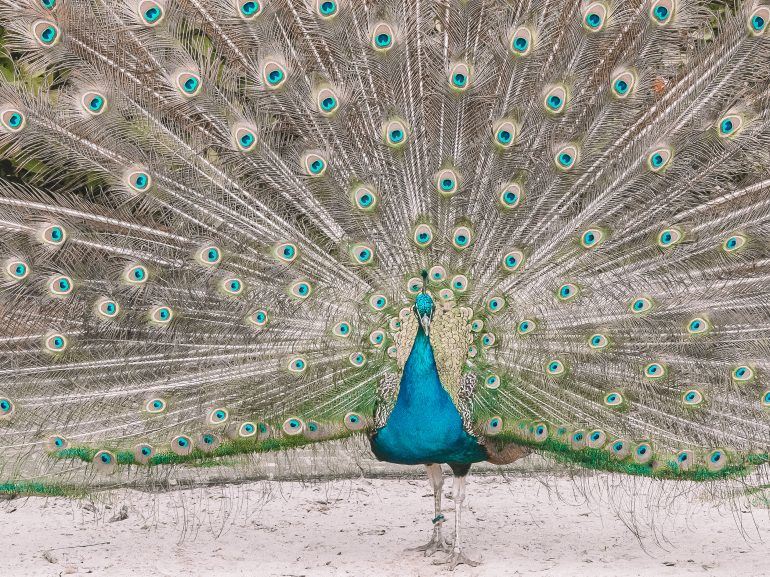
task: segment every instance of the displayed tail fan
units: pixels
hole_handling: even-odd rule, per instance
[[[0,193],[0,492],[82,493],[123,467],[137,477],[174,465],[229,465],[234,455],[274,451],[371,432],[396,400],[398,378],[418,329],[414,300],[424,290],[438,303],[431,339],[443,384],[461,410],[465,427],[490,447],[518,444],[585,467],[642,475],[703,480],[747,474],[768,460],[770,439],[770,5],[755,1],[722,7],[679,0],[605,1],[225,0],[0,0],[4,76],[0,81],[0,153],[5,160]]]

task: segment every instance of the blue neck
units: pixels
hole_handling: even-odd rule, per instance
[[[396,404],[385,426],[376,433],[372,440],[372,448],[379,459],[392,462],[408,464],[453,462],[458,463],[477,462],[486,458],[485,450],[463,428],[460,414],[440,381],[431,344],[428,337],[420,326],[403,372]]]

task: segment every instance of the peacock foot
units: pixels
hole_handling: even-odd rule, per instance
[[[450,552],[453,548],[440,531],[434,531],[433,536],[427,544],[409,549],[411,551],[423,551],[426,557],[430,557],[439,551]]]
[[[453,549],[449,557],[444,560],[435,560],[434,565],[440,565],[447,564],[450,571],[454,571],[458,565],[463,564],[473,567],[479,566],[482,562],[469,559],[460,549]]]

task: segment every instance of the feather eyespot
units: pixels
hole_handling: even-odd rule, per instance
[[[222,281],[221,286],[222,290],[228,295],[237,296],[241,294],[244,290],[245,286],[242,280],[235,278],[227,278]]]
[[[80,102],[83,109],[88,115],[95,116],[101,115],[107,108],[107,100],[104,95],[94,91],[87,91],[81,97]]]
[[[484,427],[484,433],[489,436],[495,436],[503,431],[503,419],[499,416],[494,416],[487,421]]]
[[[64,296],[70,294],[73,289],[73,283],[71,278],[65,275],[56,275],[51,277],[48,284],[49,292],[55,296]]]
[[[17,281],[23,280],[30,274],[31,270],[30,266],[25,261],[14,259],[10,259],[5,266],[5,272],[12,280]]]
[[[314,178],[322,176],[327,171],[327,161],[323,156],[317,153],[305,153],[303,160],[303,165],[308,176]]]
[[[156,414],[161,413],[165,411],[167,407],[166,401],[160,398],[154,398],[147,401],[145,405],[145,409],[148,413],[152,414]]]
[[[668,147],[660,147],[650,152],[647,158],[647,165],[650,170],[655,173],[663,171],[670,163],[673,157],[673,150]]]
[[[345,321],[341,321],[334,326],[332,331],[335,336],[345,338],[349,337],[352,331],[350,323]]]
[[[190,71],[182,71],[177,74],[175,78],[175,85],[182,95],[186,97],[193,97],[199,94],[202,88],[202,82],[199,75]]]
[[[743,118],[740,114],[729,114],[721,118],[717,124],[718,132],[719,136],[723,138],[736,137],[743,127]]]
[[[377,348],[381,347],[385,339],[385,335],[384,331],[378,329],[370,333],[369,340],[372,345]]]
[[[605,335],[597,333],[590,336],[588,340],[589,347],[594,350],[600,350],[604,349],[608,347],[610,343],[609,339]]]
[[[15,411],[15,406],[13,402],[9,399],[5,397],[0,397],[0,420],[10,418]]]
[[[233,139],[238,150],[242,152],[250,152],[256,147],[257,139],[255,132],[249,128],[242,126],[238,126],[233,132]]]
[[[602,448],[606,444],[607,440],[607,436],[604,430],[596,429],[589,432],[586,437],[586,443],[589,448],[598,449]]]
[[[636,84],[636,78],[633,72],[626,70],[620,70],[613,75],[611,79],[611,88],[614,96],[619,99],[625,99],[633,90]]]
[[[516,331],[520,335],[526,335],[532,333],[537,327],[537,322],[531,319],[524,319],[518,323]]]
[[[748,26],[750,33],[754,36],[758,36],[764,34],[767,29],[767,24],[770,19],[770,7],[766,6],[760,6],[751,13],[748,19]]]
[[[124,280],[131,285],[141,285],[145,283],[149,276],[147,269],[141,265],[131,265],[124,272]]]
[[[207,415],[207,422],[212,425],[220,425],[226,423],[229,418],[229,411],[225,408],[218,407],[220,408],[215,408],[209,411]]]
[[[283,85],[287,77],[286,69],[281,64],[274,60],[267,60],[262,68],[263,81],[268,89],[276,89]]]
[[[608,9],[602,2],[593,2],[584,9],[582,15],[583,27],[590,32],[597,32],[603,29],[607,16]]]
[[[479,319],[476,319],[471,322],[471,331],[475,333],[477,333],[484,329],[484,324],[483,320]]]
[[[678,452],[675,458],[675,462],[679,470],[686,471],[690,469],[693,465],[695,461],[695,456],[693,452],[689,450],[683,450]]]
[[[263,327],[267,325],[269,319],[267,311],[263,310],[257,310],[247,317],[250,324],[251,324],[257,327]]]
[[[644,297],[638,297],[632,301],[629,308],[634,314],[638,314],[646,312],[652,309],[653,303],[650,298]]]
[[[500,377],[496,374],[493,373],[488,375],[485,379],[484,383],[486,388],[491,389],[496,389],[500,387],[501,381]]]
[[[161,4],[152,0],[144,0],[138,4],[138,13],[142,21],[146,26],[151,27],[157,26],[165,17],[165,12]]]
[[[651,4],[650,11],[650,18],[655,24],[662,25],[668,24],[671,20],[674,14],[676,5],[675,4],[675,0],[656,0]]]
[[[460,293],[464,293],[468,287],[468,278],[464,275],[455,275],[451,280],[451,285],[453,290]]]
[[[351,255],[354,263],[359,264],[371,264],[374,260],[374,249],[372,246],[363,244],[357,244],[352,247],[351,251]]]
[[[461,226],[456,228],[453,234],[452,239],[452,243],[455,248],[459,250],[463,250],[469,247],[472,241],[472,234],[469,228],[465,226]]]
[[[217,246],[209,245],[201,248],[196,252],[196,257],[199,262],[206,265],[215,265],[221,262],[222,256],[221,250]]]
[[[481,343],[484,348],[488,348],[493,346],[495,344],[496,340],[494,333],[485,333],[481,338]]]
[[[221,441],[219,437],[213,433],[208,432],[204,432],[199,435],[197,441],[197,446],[202,452],[209,453],[213,451],[219,446]]]
[[[6,132],[15,133],[21,131],[26,125],[26,116],[20,111],[14,108],[11,108],[0,111],[0,125]]]
[[[361,352],[354,352],[349,357],[349,361],[351,365],[358,368],[362,367],[366,363],[366,359],[365,355]]]
[[[641,464],[645,464],[651,461],[653,457],[653,450],[651,444],[646,442],[642,442],[637,445],[633,452],[633,459],[636,463]]]
[[[112,471],[117,463],[117,458],[112,452],[105,450],[100,450],[93,456],[92,462],[98,471],[104,473],[108,473]]]
[[[184,456],[188,455],[192,452],[193,448],[193,444],[191,439],[186,435],[178,435],[172,439],[171,444],[171,449],[173,453],[180,456]]]
[[[137,463],[142,464],[148,464],[153,456],[154,456],[155,452],[152,446],[145,443],[137,445],[134,449],[134,459]]]
[[[702,404],[704,400],[703,394],[699,390],[695,389],[689,389],[682,394],[682,401],[685,405],[692,406],[698,406]]]
[[[658,235],[657,244],[662,248],[669,248],[681,242],[684,236],[681,230],[677,227],[673,227],[662,230]]]
[[[354,412],[350,412],[345,415],[344,420],[344,424],[347,429],[351,431],[359,431],[366,427],[366,423],[362,416]]]
[[[317,92],[316,97],[316,104],[321,115],[329,117],[333,115],[337,111],[339,104],[339,98],[333,89],[329,87],[324,87]]]
[[[137,192],[143,192],[149,189],[152,184],[152,177],[144,170],[140,169],[130,171],[126,174],[125,179],[126,184],[132,189]]]
[[[433,230],[431,226],[427,224],[421,224],[416,227],[414,234],[414,241],[418,246],[422,247],[426,247],[430,245],[433,240],[434,236]]]
[[[353,192],[353,200],[356,207],[362,211],[369,212],[374,209],[377,203],[377,195],[372,189],[366,186],[358,186]]]
[[[736,234],[729,237],[722,243],[722,250],[727,253],[731,253],[736,251],[740,249],[745,245],[746,241],[746,237],[740,234]]]
[[[515,29],[510,38],[510,48],[512,53],[516,56],[522,57],[527,55],[531,52],[533,43],[533,35],[530,29],[525,24]]]
[[[566,145],[558,150],[554,156],[554,161],[557,168],[565,172],[571,170],[575,165],[579,156],[579,149],[574,145]]]
[[[519,250],[512,250],[503,256],[502,263],[503,269],[509,272],[513,272],[520,268],[523,263],[525,258],[523,252]]]
[[[439,283],[443,281],[446,277],[446,271],[444,267],[440,265],[434,265],[428,272],[428,278],[433,282]]]
[[[580,244],[585,248],[593,248],[597,246],[603,242],[605,238],[605,234],[603,230],[596,228],[590,228],[582,233],[580,237]]]
[[[650,379],[660,379],[666,376],[667,372],[667,368],[661,363],[654,362],[650,363],[644,367],[644,376]]]
[[[435,182],[438,192],[443,196],[450,196],[459,191],[459,182],[458,177],[455,171],[451,169],[443,169],[436,176]]]
[[[66,336],[62,334],[53,333],[55,334],[50,334],[45,338],[44,342],[46,350],[52,353],[59,353],[64,351],[68,346],[68,340]]]
[[[172,320],[174,316],[173,310],[167,306],[157,306],[152,308],[150,312],[150,319],[154,324],[161,325],[168,325]]]
[[[306,281],[298,281],[293,284],[290,288],[290,292],[292,296],[300,299],[304,299],[311,295],[312,289],[311,285]]]
[[[40,230],[39,237],[42,242],[49,245],[56,246],[62,245],[67,239],[67,232],[65,228],[59,225],[50,225]]]
[[[369,303],[370,307],[376,311],[381,311],[387,306],[388,302],[387,298],[381,294],[374,294],[369,299]]]
[[[617,407],[621,406],[624,402],[623,396],[620,392],[616,391],[612,391],[604,396],[604,404],[609,407]]]
[[[458,62],[451,67],[449,73],[449,83],[451,88],[461,92],[467,90],[471,83],[471,69],[466,63]]]
[[[240,424],[238,428],[238,436],[242,438],[248,438],[256,436],[258,431],[257,425],[255,423],[247,421]]]
[[[746,365],[742,365],[734,368],[731,374],[733,380],[739,382],[748,382],[753,380],[755,375],[754,370],[750,367]]]
[[[500,192],[499,198],[501,206],[505,209],[512,209],[519,205],[523,197],[523,189],[519,183],[512,182],[505,185]]]
[[[715,472],[721,471],[728,463],[728,459],[724,451],[720,449],[714,450],[706,456],[706,461],[707,467],[710,471]]]
[[[497,122],[493,127],[493,136],[495,144],[502,149],[507,149],[514,145],[517,135],[517,126],[512,121],[503,119]]]
[[[566,88],[561,85],[553,85],[547,89],[543,98],[543,102],[546,112],[553,114],[559,114],[564,112],[567,103],[568,95]]]
[[[245,20],[253,20],[263,12],[263,5],[257,0],[236,0],[235,4],[240,17]]]
[[[617,439],[611,443],[610,448],[610,454],[613,458],[620,459],[625,459],[630,453],[630,443],[622,439]]]
[[[394,39],[394,32],[391,26],[387,23],[381,22],[374,27],[372,31],[371,42],[373,48],[380,52],[386,52],[393,47]]]
[[[42,7],[48,10],[52,11],[56,9],[58,5],[56,0],[40,0],[40,3]]]
[[[324,19],[328,19],[333,18],[337,14],[338,10],[338,5],[337,1],[333,0],[316,0],[316,10],[319,15]]]
[[[114,300],[107,298],[102,298],[97,301],[95,309],[98,315],[106,319],[113,319],[120,313],[120,305]]]
[[[559,376],[565,373],[566,369],[562,361],[556,359],[549,361],[546,365],[546,373],[552,376]]]
[[[400,120],[394,119],[385,123],[383,130],[385,143],[392,148],[401,148],[406,144],[409,134],[405,123]]]
[[[710,327],[708,321],[702,317],[697,317],[688,322],[687,327],[688,333],[695,335],[704,333],[708,331]]]
[[[295,261],[299,253],[297,246],[292,243],[286,242],[280,244],[275,247],[273,253],[276,258],[280,261],[288,263]]]
[[[579,287],[573,283],[566,283],[561,285],[557,291],[557,298],[561,301],[569,301],[575,299],[579,295],[580,291]]]
[[[291,436],[295,436],[300,434],[304,432],[305,428],[304,422],[300,419],[296,417],[290,417],[284,421],[282,426],[283,432],[287,435]]]
[[[494,313],[498,312],[504,308],[506,303],[505,304],[505,299],[501,296],[494,296],[489,299],[487,303],[487,307],[486,307],[489,312]]]
[[[53,22],[44,20],[39,20],[34,22],[31,29],[34,38],[39,45],[45,47],[50,47],[58,44],[61,38],[59,27]]]
[[[289,371],[296,373],[303,373],[307,368],[307,363],[303,357],[296,357],[289,360],[288,367]]]

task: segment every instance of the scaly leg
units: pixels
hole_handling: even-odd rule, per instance
[[[445,518],[441,512],[441,505],[443,482],[443,477],[441,465],[437,464],[427,465],[427,472],[434,491],[435,513],[433,520],[433,535],[430,541],[426,544],[412,549],[418,551],[424,551],[426,557],[435,554],[438,550],[450,552],[451,547],[442,534],[442,526]]]
[[[434,564],[448,564],[450,570],[454,570],[459,564],[465,564],[471,566],[478,566],[481,562],[471,560],[463,553],[460,546],[461,542],[460,535],[461,515],[461,511],[465,496],[465,492],[466,476],[454,476],[454,485],[453,489],[455,506],[455,536],[454,545],[451,553],[447,559],[443,561],[435,561]]]

